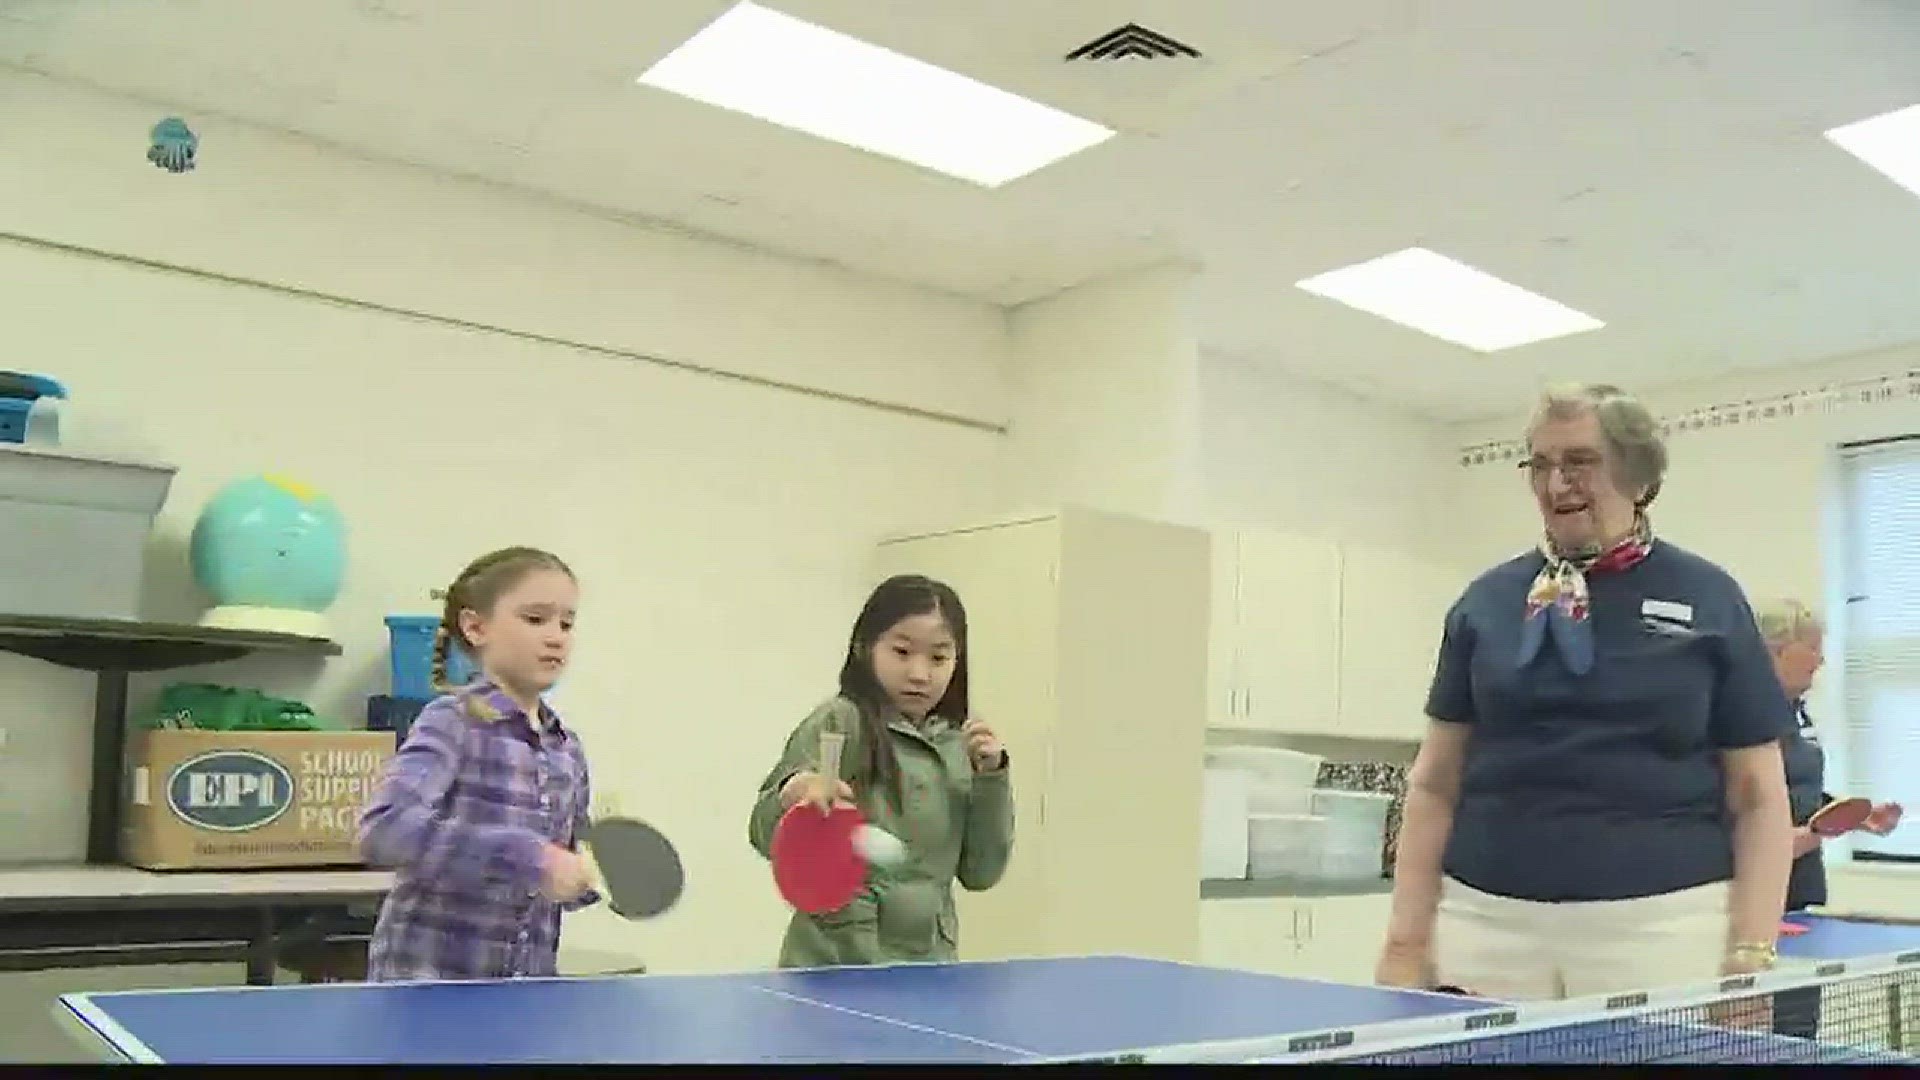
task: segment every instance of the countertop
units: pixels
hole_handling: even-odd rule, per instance
[[[1307,878],[1233,879],[1205,879],[1200,882],[1201,899],[1289,898],[1310,898],[1379,895],[1391,894],[1393,881],[1389,878],[1374,879],[1335,881]]]

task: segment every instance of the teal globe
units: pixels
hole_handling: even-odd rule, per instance
[[[196,581],[217,605],[200,621],[207,625],[326,636],[323,612],[340,596],[346,567],[346,527],[334,500],[308,485],[285,476],[266,474],[242,478],[225,486],[209,501],[192,529],[189,558]]]

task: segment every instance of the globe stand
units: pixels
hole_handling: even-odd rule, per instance
[[[330,625],[324,614],[303,610],[243,605],[221,605],[208,610],[199,620],[201,627],[286,634],[323,640],[330,638]]]

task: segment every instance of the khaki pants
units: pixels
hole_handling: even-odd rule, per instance
[[[1517,1001],[1582,997],[1710,981],[1718,978],[1727,943],[1729,885],[1724,882],[1629,900],[1547,903],[1489,895],[1445,877],[1436,916],[1433,960],[1439,982],[1496,1000]]]

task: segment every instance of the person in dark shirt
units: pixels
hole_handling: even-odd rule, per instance
[[[1777,678],[1796,712],[1796,731],[1781,741],[1793,825],[1793,860],[1785,907],[1791,913],[1826,905],[1828,896],[1821,837],[1807,825],[1813,814],[1834,799],[1824,785],[1825,757],[1816,728],[1808,714],[1805,699],[1823,662],[1824,627],[1819,617],[1804,604],[1788,597],[1764,601],[1757,608],[1757,625],[1770,653]],[[1774,1030],[1778,1033],[1814,1039],[1819,1023],[1820,987],[1779,992],[1774,999]],[[1879,836],[1891,832],[1898,813],[1896,806],[1879,805],[1862,828]]]
[[[1457,988],[1501,1000],[1564,998],[1704,981],[1771,968],[1791,861],[1792,831],[1780,741],[1794,731],[1793,716],[1740,585],[1715,563],[1656,536],[1647,512],[1662,487],[1668,456],[1654,419],[1641,404],[1613,386],[1581,385],[1547,391],[1529,426],[1522,470],[1545,527],[1538,547],[1487,570],[1468,586],[1445,617],[1428,703],[1429,728],[1411,772],[1399,843],[1391,921],[1375,978],[1384,985]]]
[[[1832,800],[1824,785],[1825,759],[1817,731],[1807,713],[1805,698],[1823,661],[1823,625],[1806,606],[1792,599],[1774,599],[1757,607],[1757,624],[1771,656],[1776,676],[1796,713],[1796,730],[1781,741],[1794,831],[1792,869],[1788,886],[1786,911],[1798,911],[1827,903],[1827,886],[1819,838],[1807,824],[1813,813]]]

